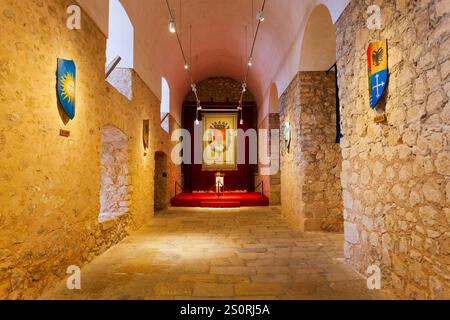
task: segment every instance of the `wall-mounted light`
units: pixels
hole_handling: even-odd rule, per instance
[[[248,62],[248,66],[250,67],[254,64],[252,64],[252,59],[250,58]]]
[[[175,21],[171,18],[169,22],[169,24],[168,28],[170,33],[176,33],[176,26]]]
[[[186,63],[184,67],[186,71],[187,70],[189,69],[189,65],[187,64]]]
[[[256,18],[258,21],[263,22],[265,19],[263,11],[259,11],[257,14]]]
[[[195,124],[197,127],[200,123],[198,119],[195,120]]]
[[[244,125],[244,121],[241,117],[240,124],[240,125]]]

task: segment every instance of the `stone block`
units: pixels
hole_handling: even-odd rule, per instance
[[[234,291],[236,296],[277,296],[282,294],[283,290],[280,284],[276,284],[266,283],[262,284],[258,283],[244,283],[235,285]]]
[[[355,244],[359,243],[359,234],[357,225],[353,223],[348,222],[344,222],[344,235],[345,241],[349,242],[347,243]]]

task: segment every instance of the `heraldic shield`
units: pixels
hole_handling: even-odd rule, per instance
[[[371,43],[370,43],[367,50],[368,63],[369,83],[370,102],[370,106],[373,110],[380,100],[383,95],[387,86],[388,80],[388,61],[387,40],[383,40]]]
[[[57,82],[57,93],[59,101],[64,111],[71,120],[75,117],[76,78],[76,67],[74,61],[70,60],[58,59]]]

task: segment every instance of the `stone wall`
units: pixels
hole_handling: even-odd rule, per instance
[[[264,195],[268,197],[271,205],[281,205],[281,174],[280,169],[276,174],[270,175],[262,175],[262,168],[269,169],[270,166],[265,166],[259,163],[259,173],[256,177],[256,186],[263,182],[264,186]],[[271,157],[272,161],[279,161],[280,153],[272,155],[270,130],[274,129],[279,130],[280,128],[280,117],[278,113],[269,113],[259,125],[258,129],[265,129],[269,130],[267,144],[268,142],[268,153]],[[256,190],[260,192],[260,189]]]
[[[157,152],[155,155],[155,175],[154,202],[154,206],[155,212],[163,210],[167,208],[169,204],[168,191],[168,176],[167,178],[168,170],[168,160],[167,155],[161,152]]]
[[[450,298],[450,259],[450,213],[450,102],[450,2],[445,0],[399,1],[380,1],[382,10],[382,31],[369,31],[366,26],[368,2],[352,1],[337,22],[337,40],[339,79],[343,133],[345,137],[342,144],[343,163],[342,184],[344,191],[345,217],[345,260],[364,275],[369,265],[377,265],[381,267],[383,279],[382,287],[389,287],[410,298]],[[369,103],[366,49],[369,42],[388,38],[390,77],[388,91],[377,112],[370,109]],[[384,110],[387,116],[387,123],[374,124],[374,116]]]
[[[99,221],[104,222],[116,219],[123,215],[128,213],[130,204],[131,196],[128,191],[129,183],[128,152],[128,137],[121,131],[115,127],[108,125],[102,128],[101,166],[101,177],[100,206]]]
[[[291,220],[303,230],[308,231],[318,230],[333,231],[343,231],[342,194],[340,183],[341,159],[339,146],[335,143],[336,131],[335,77],[334,73],[316,72],[299,72],[280,99],[280,126],[289,121],[291,128],[291,142],[289,150],[284,142],[281,143],[281,192],[282,214]]]
[[[197,92],[199,99],[203,102],[235,102],[239,101],[241,94],[242,88],[242,84],[239,82],[229,78],[218,77],[214,77],[201,82],[197,86]],[[251,102],[255,101],[253,96],[248,90],[244,95],[243,101]],[[195,96],[191,90],[184,100],[189,101],[196,101]]]
[[[82,266],[151,219],[153,212],[154,152],[162,150],[169,155],[172,144],[160,125],[160,102],[136,74],[132,71],[133,97],[131,102],[105,81],[106,38],[83,11],[82,18],[82,29],[70,31],[66,27],[66,7],[73,2],[64,0],[43,0],[27,1],[1,0],[0,5],[0,23],[2,30],[0,41],[0,189],[0,297],[9,299],[34,298],[66,275],[67,267],[71,265]],[[121,130],[128,138],[129,192],[131,196],[128,213],[116,220],[101,224],[98,220],[100,208],[101,154],[101,128],[111,125]],[[55,89],[57,58],[73,59],[77,65],[76,112],[75,120],[69,121],[60,116]],[[143,119],[150,119],[150,146],[145,157],[142,139]],[[179,179],[179,168],[169,169],[169,179]],[[61,129],[70,130],[70,137],[66,138],[59,135]]]

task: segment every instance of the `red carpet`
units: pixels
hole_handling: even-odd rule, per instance
[[[269,206],[269,199],[263,196],[259,193],[225,193],[218,197],[217,194],[211,193],[184,193],[177,196],[171,200],[171,205],[174,207],[202,207],[217,208],[251,206]]]

